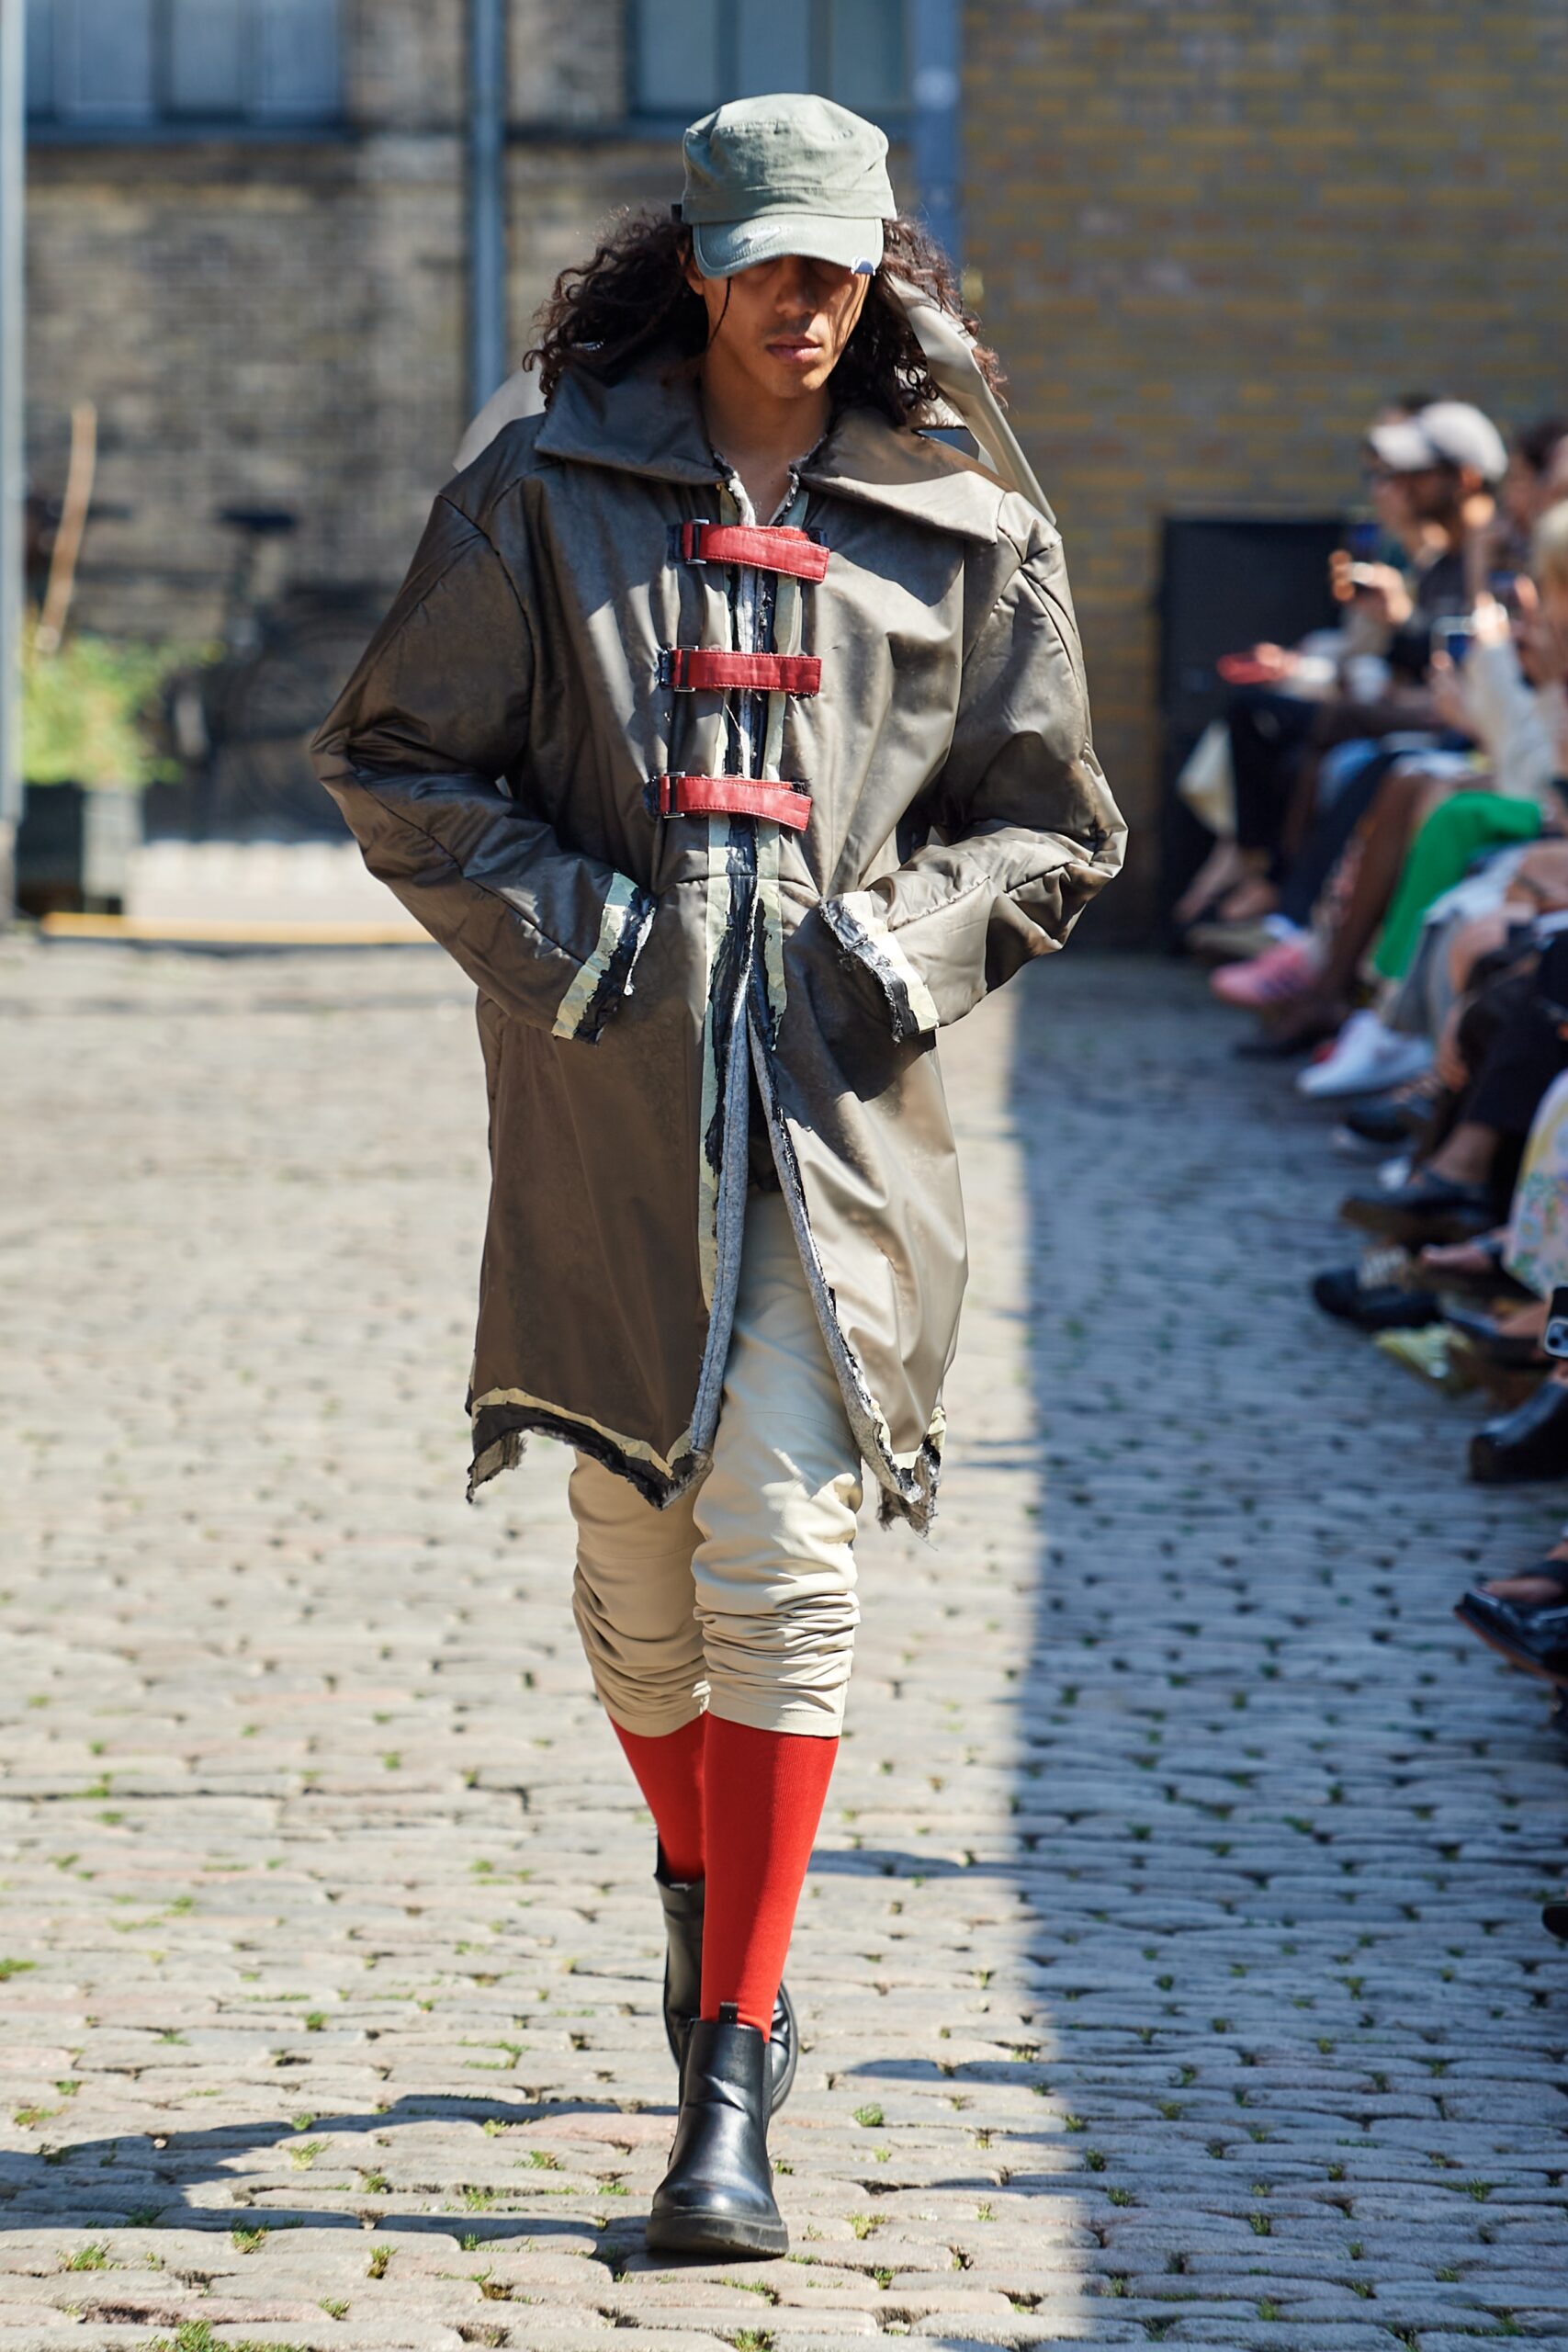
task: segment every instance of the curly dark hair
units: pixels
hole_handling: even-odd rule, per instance
[[[569,368],[579,368],[613,381],[640,356],[658,348],[672,351],[675,368],[694,368],[709,342],[706,309],[683,275],[691,247],[689,229],[669,217],[645,211],[623,214],[587,262],[562,271],[535,320],[537,341],[525,355],[524,366],[537,368],[547,407]],[[874,405],[897,425],[918,425],[940,406],[941,397],[903,308],[886,284],[890,271],[919,288],[976,337],[976,359],[987,382],[999,397],[1004,380],[997,355],[979,340],[978,321],[964,308],[953,265],[919,222],[901,215],[884,223],[885,251],[859,319],[830,381],[835,403]]]

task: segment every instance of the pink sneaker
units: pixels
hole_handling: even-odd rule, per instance
[[[1294,938],[1280,942],[1250,961],[1220,967],[1211,974],[1210,985],[1214,994],[1226,1003],[1254,1011],[1277,1004],[1308,992],[1319,976],[1320,957],[1314,941]]]

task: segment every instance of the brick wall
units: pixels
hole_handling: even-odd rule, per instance
[[[1153,614],[1159,517],[1168,513],[1332,511],[1357,494],[1359,431],[1388,393],[1424,385],[1477,401],[1507,422],[1568,401],[1562,291],[1568,204],[1562,142],[1568,113],[1568,11],[1555,0],[985,0],[964,12],[966,258],[983,274],[985,320],[1011,374],[1013,416],[1061,516],[1086,639],[1099,741],[1108,772],[1140,831],[1127,878],[1105,903],[1125,922],[1151,903],[1156,803]]]
[[[457,1],[378,0],[348,10],[348,107],[354,132],[344,139],[32,146],[28,172],[28,442],[30,476],[43,489],[60,486],[72,401],[91,397],[100,412],[99,495],[132,514],[91,525],[77,609],[99,627],[186,634],[213,628],[230,542],[212,518],[220,503],[286,504],[304,519],[285,560],[301,576],[395,578],[459,425],[465,308],[460,11]]]
[[[1388,390],[1422,382],[1482,400],[1507,420],[1568,396],[1560,298],[1568,216],[1561,143],[1568,97],[1568,9],[1551,0],[984,0],[964,13],[967,258],[983,279],[983,314],[1011,374],[1014,414],[1065,523],[1106,765],[1139,829],[1129,879],[1106,903],[1105,921],[1138,919],[1150,905],[1157,796],[1150,596],[1164,513],[1322,511],[1355,494],[1358,430]],[[93,526],[79,609],[103,627],[209,629],[226,549],[210,514],[220,503],[286,503],[307,519],[288,560],[299,574],[396,582],[466,417],[465,0],[347,0],[349,137],[337,141],[33,148],[29,210],[29,438],[35,480],[58,487],[73,399],[99,403],[102,495],[135,513]],[[565,133],[520,139],[508,150],[510,352],[521,354],[534,306],[616,205],[665,201],[678,182],[672,145],[595,137],[625,107],[621,0],[513,0],[510,104],[514,121]]]

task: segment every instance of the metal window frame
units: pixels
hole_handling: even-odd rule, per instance
[[[643,108],[637,79],[644,19],[658,8],[659,0],[628,0],[626,52],[626,86],[625,118],[610,135],[668,137],[672,119],[667,111]],[[809,12],[808,40],[811,87],[830,97],[831,11],[836,0],[805,0]],[[912,0],[898,0],[901,23],[905,88],[898,104],[880,110],[881,124],[894,137],[902,137],[913,108],[911,87],[916,30]],[[739,44],[739,10],[730,0],[720,6],[716,78],[721,94],[738,85]],[[686,127],[683,121],[674,125],[675,137]]]
[[[57,78],[51,111],[27,114],[26,128],[28,144],[92,146],[182,143],[220,139],[274,144],[338,139],[354,134],[344,111],[344,0],[317,0],[333,13],[339,68],[333,105],[319,114],[269,114],[260,110],[259,47],[254,12],[248,10],[243,29],[242,87],[250,102],[246,112],[209,114],[180,110],[172,99],[173,10],[170,0],[152,0],[153,107],[150,116],[122,120],[74,117],[59,111]],[[59,75],[58,47],[51,60],[54,76]]]

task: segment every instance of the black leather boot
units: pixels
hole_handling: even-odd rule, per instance
[[[774,2200],[766,2143],[769,2105],[768,2045],[759,2029],[739,2022],[735,2005],[726,2003],[717,2020],[695,2019],[689,2028],[682,2074],[681,2107],[669,2168],[653,2199],[645,2237],[649,2253],[691,2253],[714,2258],[784,2255],[788,2246],[787,2230]]]
[[[705,1881],[675,1882],[670,1878],[661,1849],[657,1860],[655,1877],[666,1921],[667,1952],[663,2001],[667,2037],[679,2076],[690,2028],[700,2017]],[[775,2003],[767,2049],[770,2081],[770,2113],[778,2111],[793,2085],[798,2057],[798,2038],[795,2016],[786,1988],[781,1984]]]
[[[1517,1408],[1484,1424],[1470,1440],[1469,1470],[1472,1480],[1491,1484],[1522,1483],[1568,1476],[1568,1387],[1548,1377]]]

